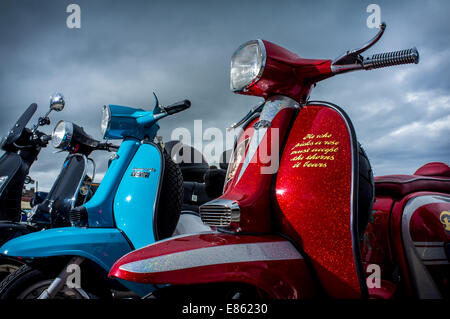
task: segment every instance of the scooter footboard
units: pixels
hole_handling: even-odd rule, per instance
[[[279,236],[248,236],[232,235],[209,232],[192,235],[179,236],[153,244],[125,255],[114,264],[110,271],[109,276],[130,281],[155,284],[186,285],[212,283],[243,283],[252,285],[265,292],[269,298],[309,298],[314,296],[316,291],[311,275],[301,254],[290,242]]]

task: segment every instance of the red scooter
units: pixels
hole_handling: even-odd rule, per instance
[[[250,41],[240,46],[232,56],[231,73],[231,89],[237,93],[262,97],[266,100],[233,127],[243,126],[244,131],[237,140],[227,173],[223,195],[201,206],[200,211],[203,222],[213,227],[214,231],[168,239],[132,252],[116,262],[110,271],[110,276],[134,282],[168,285],[148,297],[186,296],[261,297],[276,299],[292,299],[325,296],[336,298],[392,298],[402,296],[413,296],[421,298],[449,298],[450,168],[444,163],[429,163],[410,176],[398,175],[375,178],[376,199],[374,206],[374,181],[369,161],[357,141],[353,125],[343,109],[331,103],[307,100],[316,83],[340,73],[420,62],[417,49],[378,54],[366,59],[360,55],[380,39],[386,26],[382,23],[379,33],[361,49],[350,51],[333,61],[304,59],[277,45],[264,40]]]

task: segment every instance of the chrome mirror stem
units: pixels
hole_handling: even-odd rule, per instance
[[[375,44],[382,36],[386,28],[386,24],[383,22],[380,26],[379,32],[369,41],[360,48],[349,51],[335,59],[332,63],[331,68],[333,73],[342,73],[357,70],[363,69],[363,58],[360,54],[367,50]]]

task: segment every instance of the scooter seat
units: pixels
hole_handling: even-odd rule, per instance
[[[184,198],[183,203],[182,210],[187,210],[197,212],[199,212],[199,206],[218,197],[222,194],[223,187],[225,179],[226,171],[222,169],[213,168],[209,168],[204,177],[205,183],[191,182],[183,182],[184,190]]]
[[[185,182],[198,182],[200,183],[204,182],[204,177],[205,173],[209,170],[209,165],[202,153],[195,148],[189,145],[184,144],[180,141],[174,140],[165,143],[165,150],[179,166]]]
[[[206,191],[206,186],[204,183],[192,182],[183,182],[184,190],[184,198],[182,208],[182,210],[188,210],[198,212],[199,206],[213,199],[213,198],[209,197]]]
[[[402,197],[412,192],[425,191],[433,191],[446,193],[450,193],[450,168],[444,163],[433,162],[425,165],[420,168],[412,175],[388,175],[375,177],[375,189],[376,195],[388,195],[394,197]]]

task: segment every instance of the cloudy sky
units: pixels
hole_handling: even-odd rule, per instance
[[[152,92],[156,91],[163,105],[187,98],[193,102],[190,110],[160,121],[161,135],[168,141],[174,128],[183,127],[193,130],[193,120],[203,119],[203,128],[216,127],[223,130],[248,112],[260,99],[253,97],[235,95],[229,89],[230,58],[234,50],[245,41],[260,38],[274,42],[306,58],[334,58],[349,49],[354,49],[369,40],[377,31],[366,26],[367,7],[371,2],[380,5],[382,20],[388,24],[382,40],[366,54],[417,47],[421,56],[420,64],[346,74],[319,83],[310,98],[330,101],[343,107],[352,119],[360,141],[367,151],[376,174],[412,173],[420,166],[429,161],[450,161],[450,44],[448,15],[450,4],[447,0],[433,1],[300,1],[231,1],[91,1],[73,0],[46,1],[1,0],[0,5],[0,132],[5,133],[30,103],[37,102],[39,108],[33,121],[47,110],[49,95],[60,91],[66,96],[66,107],[62,112],[51,114],[52,126],[42,129],[48,133],[60,118],[82,125],[93,137],[101,138],[100,123],[101,105],[116,104],[150,108],[153,104]],[[39,159],[32,167],[30,175],[38,180],[42,189],[49,189],[59,170],[66,154],[55,154],[52,146],[42,151]],[[81,29],[68,29],[66,8],[71,2],[81,6]],[[101,176],[106,168],[106,153],[95,153],[94,157]]]

